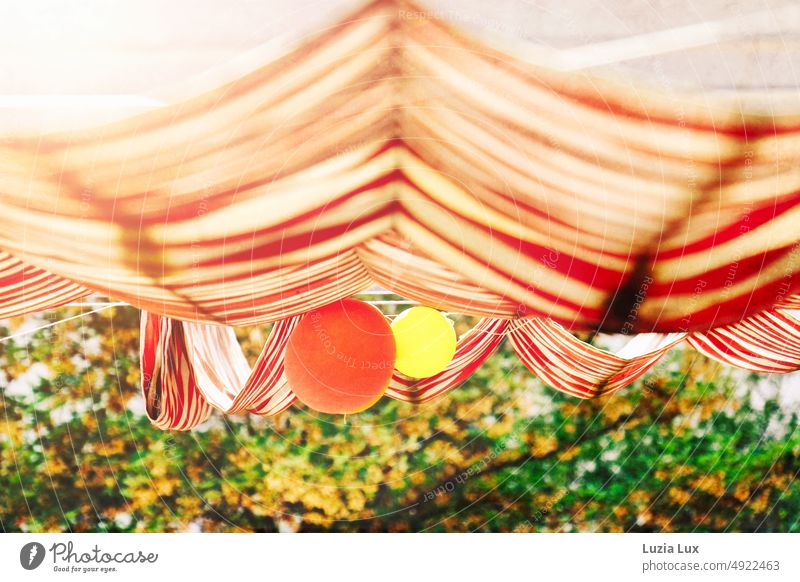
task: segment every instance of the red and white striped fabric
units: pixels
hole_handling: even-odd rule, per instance
[[[188,430],[200,424],[208,418],[212,409],[198,388],[194,373],[194,367],[186,352],[182,323],[153,314],[142,313],[141,324],[141,341],[140,362],[141,384],[145,405],[145,410],[153,425],[164,430]]]
[[[286,409],[295,399],[283,375],[283,355],[287,341],[300,317],[295,317],[275,323],[261,352],[252,370],[247,363],[232,328],[192,323],[183,323],[187,352],[195,371],[195,377],[201,392],[211,405],[227,414],[246,412],[263,415],[271,415]]]
[[[522,363],[548,385],[562,392],[581,398],[594,398],[612,393],[634,382],[654,366],[662,356],[685,339],[701,353],[736,367],[763,372],[787,372],[800,369],[800,321],[786,311],[778,310],[756,315],[736,325],[721,327],[706,333],[639,334],[614,353],[596,347],[579,339],[552,320],[534,318],[514,321],[485,318],[459,339],[455,356],[444,371],[429,378],[415,380],[396,372],[385,395],[400,400],[418,403],[440,396],[461,384],[492,354],[506,335]],[[249,368],[232,329],[220,326],[181,322],[146,313],[142,316],[142,343],[141,362],[142,386],[148,414],[155,425],[163,429],[186,430],[204,422],[213,407],[227,414],[249,412],[262,415],[271,415],[283,411],[296,400],[283,374],[283,356],[287,340],[299,317],[279,321],[275,324],[253,369]]]
[[[413,402],[423,402],[444,394],[462,383],[493,353],[504,337],[508,324],[506,320],[492,319],[483,319],[473,328],[459,339],[454,358],[445,370],[431,377],[417,380],[407,377],[396,371],[388,388],[386,394],[395,399]]]
[[[624,348],[615,354],[595,347],[578,339],[558,324],[552,321],[537,318],[512,322],[509,329],[509,341],[524,365],[546,383],[557,390],[581,398],[593,398],[612,393],[633,382],[644,374],[665,354],[684,339],[684,334],[643,334],[632,338]]]
[[[283,374],[283,360],[286,343],[299,318],[281,320],[275,324],[253,369],[249,368],[232,328],[176,321],[152,314],[143,313],[141,363],[142,386],[147,412],[153,424],[163,429],[186,430],[196,426],[208,418],[212,408],[231,414],[247,412],[262,415],[273,415],[288,408],[296,399]],[[443,394],[466,380],[498,346],[508,324],[505,320],[483,320],[459,340],[455,357],[444,371],[430,378],[414,381],[396,372],[386,395],[404,401],[422,402]]]
[[[63,305],[89,295],[91,291],[83,287],[35,267],[27,265],[7,253],[0,251],[0,319],[14,316],[22,313],[42,311]]]
[[[776,308],[788,310],[800,310],[800,294],[796,294],[785,298],[776,304]]]
[[[686,340],[692,347],[707,356],[729,365],[757,372],[774,373],[786,373],[800,369],[800,320],[797,313],[778,309],[761,313],[735,324],[719,327],[707,332],[690,334]]]
[[[142,317],[141,368],[142,386],[147,412],[153,424],[163,429],[186,430],[195,427],[208,417],[213,407],[227,414],[247,412],[262,415],[273,415],[289,407],[295,398],[283,375],[283,356],[287,341],[299,318],[296,317],[276,322],[252,370],[245,359],[233,330],[227,327],[181,322],[143,312]]]
[[[27,313],[62,301],[65,287],[75,284],[160,315],[204,323],[247,325],[282,320],[381,282],[391,283],[407,297],[484,317],[548,317],[569,329],[627,333],[701,331],[735,322],[770,307],[800,289],[797,221],[800,217],[800,115],[768,116],[720,103],[651,91],[636,84],[550,70],[475,40],[441,18],[403,18],[415,5],[404,0],[371,0],[261,68],[205,94],[123,121],[86,130],[32,136],[0,135],[0,249],[47,273],[52,296],[13,296],[13,285],[0,287],[5,315]],[[442,275],[453,272],[472,298],[461,301]],[[395,240],[417,250],[387,258],[386,242]],[[404,273],[402,280],[388,272],[396,267]]]
[[[446,311],[491,317],[511,318],[515,316],[516,305],[485,289],[478,287],[454,271],[430,259],[395,232],[391,231],[363,244],[358,249],[358,256],[375,282],[383,288],[390,289],[404,297],[413,297],[423,303]]]

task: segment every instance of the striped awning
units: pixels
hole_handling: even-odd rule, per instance
[[[725,364],[751,371],[781,373],[800,369],[800,312],[776,309],[706,332],[634,335],[617,351],[604,350],[579,339],[552,320],[537,317],[518,320],[485,318],[459,339],[455,356],[445,370],[429,378],[412,379],[396,371],[385,394],[390,398],[417,403],[426,402],[455,388],[470,376],[495,350],[506,336],[521,363],[552,388],[578,398],[594,398],[610,394],[632,383],[654,367],[667,352],[684,341],[704,355]],[[247,364],[232,328],[181,321],[145,313],[142,318],[141,369],[143,394],[147,413],[154,424],[164,429],[188,430],[205,421],[214,408],[228,414],[247,412],[268,416],[286,409],[297,400],[283,373],[283,355],[286,342],[299,317],[288,318],[274,325],[262,351],[252,369]]]
[[[400,378],[390,388],[392,396],[412,399],[441,393],[462,379],[497,344],[485,338],[508,334],[525,365],[571,394],[594,395],[610,391],[636,377],[681,337],[706,354],[740,365],[758,351],[758,370],[781,371],[797,368],[797,325],[785,309],[797,307],[800,277],[800,115],[768,115],[692,96],[665,94],[629,83],[552,70],[486,44],[403,0],[373,0],[254,71],[203,95],[109,125],[57,134],[3,136],[0,142],[0,318],[44,310],[96,291],[144,310],[146,373],[184,391],[182,402],[193,401],[192,419],[202,418],[212,404],[224,410],[276,411],[292,400],[271,368],[295,316],[377,285],[427,305],[486,318],[460,345],[456,365],[415,392]],[[228,378],[197,375],[191,383],[176,362],[207,359],[209,341],[234,354],[233,336],[212,326],[253,324],[280,322],[254,371],[236,355]],[[575,344],[574,331],[659,335],[651,351],[629,358],[610,358]],[[152,409],[155,422],[173,427],[167,395]],[[561,362],[583,362],[591,372],[567,378],[557,373]],[[181,356],[164,360],[156,356],[174,343]],[[241,386],[235,393],[216,392],[218,385]]]

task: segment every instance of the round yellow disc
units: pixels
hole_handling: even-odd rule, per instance
[[[396,344],[396,369],[405,375],[415,378],[424,378],[435,375],[445,369],[454,356],[456,348],[456,335],[452,322],[437,310],[422,306],[415,306],[405,311],[395,318],[391,325]]]

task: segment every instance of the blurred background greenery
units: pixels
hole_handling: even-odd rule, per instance
[[[555,392],[532,376],[505,345],[464,385],[434,402],[416,406],[385,399],[364,413],[345,418],[318,414],[298,406],[272,418],[214,415],[201,428],[185,433],[165,433],[149,425],[138,386],[138,311],[120,306],[0,342],[0,526],[5,531],[759,531],[800,531],[800,439],[795,378],[749,374],[721,366],[687,350],[674,350],[644,378],[616,395],[585,402]],[[79,308],[65,308],[37,316],[0,322],[0,336],[18,333],[79,313]],[[267,327],[239,331],[243,346],[252,363],[264,342]]]

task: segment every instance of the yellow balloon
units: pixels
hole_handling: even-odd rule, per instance
[[[405,311],[395,318],[391,325],[396,344],[396,369],[405,375],[415,378],[424,378],[435,375],[445,369],[454,356],[456,348],[456,335],[452,322],[437,310],[422,306],[415,306]]]

